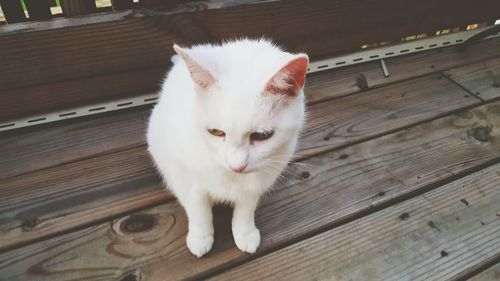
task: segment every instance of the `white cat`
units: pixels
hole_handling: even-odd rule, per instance
[[[201,257],[211,249],[213,242],[212,205],[216,202],[225,202],[233,204],[232,232],[237,247],[244,252],[254,253],[260,243],[260,234],[254,223],[254,212],[260,198],[273,184],[293,155],[304,120],[304,100],[303,87],[309,59],[306,54],[291,54],[283,51],[268,41],[243,39],[218,45],[202,45],[186,49],[173,46],[180,58],[173,57],[174,65],[168,74],[162,88],[160,98],[151,115],[147,136],[149,150],[159,171],[171,190],[185,209],[188,217],[187,246],[194,255]]]

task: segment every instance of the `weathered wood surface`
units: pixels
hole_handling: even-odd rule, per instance
[[[74,161],[79,159],[93,157],[97,155],[134,147],[145,143],[145,125],[150,112],[150,107],[133,109],[118,113],[110,113],[102,115],[71,120],[43,126],[2,133],[0,139],[0,168],[0,178],[4,178],[22,174],[33,171]]]
[[[302,162],[290,171],[287,183],[280,185],[272,196],[267,197],[257,211],[257,222],[263,237],[260,253],[265,253],[343,223],[350,219],[365,215],[417,192],[421,192],[469,173],[500,159],[500,144],[497,139],[500,132],[500,103],[496,102],[406,129],[396,133],[315,157]],[[250,256],[241,253],[234,246],[228,229],[229,219],[226,212],[215,217],[224,221],[217,222],[215,246],[211,254],[202,259],[195,259],[184,246],[186,220],[183,209],[174,201],[139,213],[142,217],[133,216],[130,221],[139,221],[129,227],[120,225],[126,217],[63,235],[18,249],[3,253],[0,258],[0,275],[12,280],[34,279],[39,280],[50,280],[76,278],[91,280],[117,279],[128,274],[138,274],[150,280],[178,279],[184,277],[194,277],[248,260]],[[132,229],[137,231],[131,234],[123,234],[122,229]]]
[[[46,112],[66,108],[71,105],[83,104],[93,101],[103,101],[157,91],[161,81],[167,70],[167,67],[158,67],[105,75],[50,83],[0,91],[0,113],[1,119],[40,112]],[[309,75],[306,87],[306,97],[308,102],[315,102],[334,97],[338,97],[366,90],[365,88],[360,88],[358,80],[365,76],[367,88],[378,87],[403,80],[444,70],[500,55],[500,38],[473,46],[464,53],[452,48],[431,51],[419,54],[388,59],[386,63],[391,73],[391,77],[385,78],[381,70],[380,64],[376,62],[319,73]],[[37,99],[36,103],[26,103],[26,101]]]
[[[243,5],[233,6],[237,1],[202,1],[198,3],[181,5],[175,10],[162,15],[148,16],[146,12],[138,11],[128,16],[121,14],[117,19],[107,22],[91,17],[90,23],[61,28],[65,24],[55,24],[56,28],[40,31],[27,24],[26,31],[20,30],[0,36],[0,50],[2,65],[0,72],[0,96],[6,95],[7,90],[69,80],[74,80],[150,68],[169,67],[169,57],[174,53],[170,47],[174,42],[186,44],[213,41],[243,36],[258,37],[264,35],[274,39],[293,51],[306,51],[313,57],[325,56],[342,51],[357,49],[362,45],[395,39],[410,35],[466,25],[472,22],[485,21],[489,22],[497,18],[500,2],[493,0],[482,0],[474,3],[464,0],[444,0],[436,4],[433,0],[413,1],[389,0],[380,1],[318,0],[307,1],[293,0],[289,1],[246,1]],[[39,96],[40,104],[48,103],[49,108],[75,105],[70,94],[56,105],[47,91],[48,96]],[[11,118],[13,112],[4,113],[0,110],[0,118]],[[34,113],[32,106],[27,108],[23,114]],[[22,104],[29,105],[32,101],[26,99]],[[0,26],[0,32],[9,29]],[[18,107],[16,112],[21,112],[22,107]],[[88,97],[87,103],[94,97]]]
[[[496,57],[480,62],[449,70],[445,72],[448,76],[462,86],[482,99],[487,100],[500,97],[500,57]]]
[[[0,91],[0,118],[4,119],[19,116],[62,109],[72,105],[84,104],[93,101],[103,101],[132,96],[139,94],[156,92],[168,67],[156,67],[101,76],[95,76],[73,80],[54,82],[41,85],[37,85]],[[374,88],[397,82],[414,77],[425,75],[479,61],[500,55],[500,38],[473,46],[464,53],[452,48],[431,51],[413,55],[391,58],[386,61],[392,76],[385,78],[381,70],[380,64],[376,62],[328,71],[309,75],[306,87],[306,97],[308,102],[316,102],[334,97],[338,97],[359,92],[367,89],[360,87],[359,79],[364,76],[368,88]],[[37,99],[36,103],[26,103],[26,101]]]
[[[0,210],[5,206],[0,221],[0,249],[64,231],[79,224],[85,224],[122,213],[132,204],[147,204],[164,200],[168,197],[159,181],[152,181],[155,177],[144,144],[145,127],[149,109],[112,114],[80,122],[76,120],[47,129],[27,130],[25,134],[16,133],[0,139],[0,150],[4,156],[0,160],[4,168],[0,172],[7,180],[0,180],[0,194],[5,193],[11,196],[0,196]],[[309,106],[311,115],[301,142],[299,153],[304,156],[311,156],[336,148],[364,140],[425,121],[453,111],[478,104],[479,100],[472,97],[464,97],[467,93],[439,75],[431,75],[384,88]],[[29,218],[36,218],[39,222],[36,228],[25,231],[22,226]],[[69,204],[76,196],[86,199],[77,207]],[[39,193],[29,193],[34,185],[44,196],[44,200],[40,200]],[[72,190],[78,190],[84,186],[91,187],[74,195]],[[151,192],[151,199],[145,200],[141,193]],[[85,210],[94,210],[91,216],[85,215]],[[117,208],[106,207],[111,202]],[[125,161],[128,154],[133,161]],[[23,196],[22,202],[15,200]],[[326,133],[330,139],[325,140]]]
[[[312,113],[304,135],[304,142],[301,148],[303,157],[328,149],[380,135],[404,127],[437,117],[447,112],[474,105],[479,101],[457,86],[438,75],[431,75],[380,89],[365,92],[358,96],[347,97],[310,106],[308,110]],[[59,164],[108,152],[145,144],[145,136],[146,124],[150,109],[135,109],[125,113],[113,113],[103,116],[91,117],[85,120],[72,120],[65,124],[57,124],[47,127],[29,129],[25,131],[6,134],[0,138],[0,167],[0,179]],[[328,135],[328,140],[324,139]]]
[[[390,73],[390,77],[385,77],[383,73],[379,62],[373,62],[351,67],[337,69],[309,75],[306,82],[308,87],[307,90],[313,93],[307,97],[308,102],[315,102],[329,98],[342,96],[358,92],[365,89],[359,86],[365,84],[367,88],[374,88],[401,81],[407,79],[442,71],[500,56],[500,38],[495,38],[470,47],[465,52],[453,47],[391,58],[385,60],[386,65]],[[361,82],[364,78],[367,82]]]
[[[140,70],[117,73],[109,75],[101,75],[72,80],[53,82],[41,85],[37,85],[0,91],[0,120],[9,120],[18,117],[25,117],[31,114],[41,114],[90,104],[93,102],[103,102],[112,100],[157,92],[164,76],[167,70],[162,67],[160,68],[151,68]],[[38,101],[28,103],[25,101]]]
[[[326,102],[313,105],[307,108],[309,121],[307,126],[302,134],[303,140],[300,145],[299,154],[304,156],[313,155],[319,152],[377,136],[414,124],[438,117],[451,111],[471,105],[478,104],[477,99],[438,74],[435,74],[410,80],[400,83]]]
[[[496,281],[500,280],[500,264],[497,264],[493,266],[484,271],[469,279],[469,281]]]
[[[500,181],[500,165],[496,165],[392,207],[387,208],[363,218],[305,240],[250,262],[214,278],[212,280],[273,280],[277,278],[289,280],[380,280],[409,281],[454,280],[464,271],[500,254],[500,203],[500,189],[498,185]]]
[[[78,161],[38,171],[0,181],[0,251],[31,241],[46,237],[76,227],[105,219],[156,203],[168,201],[172,197],[166,190],[154,170],[150,159],[143,146],[97,157]]]

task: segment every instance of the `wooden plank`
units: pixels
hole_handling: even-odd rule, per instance
[[[112,115],[98,121],[94,119],[84,122],[57,127],[51,130],[43,129],[34,132],[30,131],[25,134],[13,134],[11,138],[6,137],[0,140],[0,148],[3,155],[0,162],[5,167],[0,172],[11,177],[0,181],[0,213],[4,212],[6,216],[0,216],[0,249],[64,231],[79,224],[87,224],[99,219],[119,214],[130,204],[150,204],[138,193],[134,193],[127,188],[154,178],[144,143],[145,118],[148,111],[132,111],[120,116]],[[414,84],[402,83],[410,87],[415,87],[423,91],[410,93],[403,97],[395,89],[388,87],[386,92],[366,93],[358,97],[350,97],[311,106],[311,121],[306,126],[306,133],[302,139],[304,155],[310,156],[343,146],[434,118],[448,110],[448,112],[477,104],[477,100],[463,97],[461,90],[446,79],[427,78],[418,78],[418,83]],[[348,131],[352,126],[353,122],[372,129],[359,132],[354,130],[349,133],[333,137],[328,141],[323,140],[324,130]],[[75,200],[75,195],[70,191],[82,185],[93,187],[85,192],[80,192],[78,196],[86,199],[77,208],[66,203]],[[150,200],[156,202],[165,198],[159,182],[151,183],[153,190]],[[36,218],[40,222],[36,228],[27,232],[21,229],[27,218]],[[314,118],[315,111],[336,113]],[[383,127],[371,125],[374,120],[387,125]],[[424,85],[439,90],[430,92],[423,89]],[[85,215],[85,210],[92,210],[92,216]],[[149,186],[144,188],[137,187],[137,191],[144,190],[148,191]],[[12,196],[2,195],[2,189]],[[132,160],[124,161],[129,153]],[[83,167],[97,167],[86,171]],[[119,206],[112,211],[112,207],[107,205]],[[39,194],[45,194],[41,201]],[[381,104],[374,99],[385,101]],[[368,109],[364,104],[372,104]],[[403,116],[398,112],[407,112]],[[35,185],[37,191],[31,191]],[[127,172],[132,175],[126,178]],[[23,197],[22,201],[14,200]],[[24,195],[24,191],[32,196]],[[342,121],[352,119],[352,122]],[[54,144],[56,137],[58,142]]]
[[[0,139],[0,151],[2,156],[0,160],[0,178],[4,178],[22,174],[32,171],[37,170],[103,154],[135,147],[145,143],[146,123],[150,113],[150,107],[127,110],[123,112],[106,114],[95,117],[77,119],[24,130],[4,133]]]
[[[378,136],[401,128],[406,126],[434,118],[471,104],[476,104],[477,100],[458,87],[454,85],[438,74],[410,80],[359,94],[349,96],[326,103],[315,104],[308,108],[309,116],[308,126],[302,134],[303,141],[300,145],[300,154],[306,156],[313,155],[326,150]]]
[[[28,11],[29,16],[29,20],[44,20],[52,18],[52,15],[49,4],[47,0],[25,0],[26,7]]]
[[[92,24],[93,21],[102,21],[94,17],[70,28],[61,28],[65,24],[55,24],[56,28],[43,31],[25,30],[0,36],[0,53],[6,54],[1,64],[9,66],[16,62],[16,68],[4,67],[10,71],[0,71],[0,86],[2,90],[78,78],[151,67],[168,66],[170,57],[173,53],[170,47],[173,42],[186,44],[220,40],[244,36],[255,37],[266,36],[272,38],[292,51],[306,51],[313,57],[323,56],[348,50],[358,49],[361,45],[394,39],[398,40],[403,36],[457,26],[461,26],[472,22],[496,19],[500,4],[497,0],[482,0],[478,2],[450,0],[441,1],[437,5],[433,0],[418,1],[383,0],[376,3],[370,0],[357,1],[341,0],[315,0],[311,1],[238,1],[241,5],[233,6],[237,1],[205,1],[177,6],[175,10],[151,17],[145,11],[121,16],[115,21]],[[393,9],[401,12],[392,13]]]
[[[73,16],[85,15],[86,13],[86,9],[85,4],[83,0],[60,0],[61,7],[64,17]]]
[[[97,8],[96,4],[96,0],[84,0],[85,8],[88,14],[89,13],[93,13],[98,11]]]
[[[26,17],[22,8],[20,0],[0,0],[0,5],[7,23],[16,23],[26,21]]]
[[[462,272],[479,265],[500,254],[500,220],[497,214],[500,212],[500,189],[497,184],[500,180],[500,164],[489,168],[397,205],[313,237],[243,265],[213,278],[213,280],[272,280],[278,276],[282,279],[293,280],[411,280],[453,280]]]
[[[308,86],[307,90],[313,92],[313,95],[309,95],[307,100],[310,102],[315,102],[334,97],[337,97],[359,92],[362,90],[379,87],[411,78],[451,69],[457,67],[500,56],[500,38],[495,38],[472,46],[464,52],[452,47],[392,58],[384,60],[390,73],[390,77],[385,77],[383,73],[379,62],[375,62],[317,73],[310,74],[307,79]]]
[[[115,99],[135,96],[139,94],[153,93],[159,90],[160,82],[164,76],[166,70],[162,68],[150,68],[143,70],[123,72],[105,76],[94,76],[86,78],[56,82],[22,88],[18,88],[0,91],[0,119],[9,120],[29,115],[41,114],[80,106],[94,102],[103,102]]]
[[[484,271],[477,275],[469,279],[469,281],[496,281],[500,280],[500,264],[497,264],[493,266]]]
[[[449,70],[445,72],[450,78],[471,92],[476,94],[479,97],[486,100],[500,97],[500,57],[498,57],[473,64]]]
[[[448,112],[477,104],[480,101],[472,97],[466,97],[467,93],[446,79],[440,79],[440,75],[431,75],[384,88],[366,92],[359,96],[347,97],[341,100],[330,101],[312,106],[307,110],[311,112],[310,121],[304,135],[304,144],[300,147],[305,157],[323,150],[377,136],[404,127],[437,117]],[[0,178],[4,178],[98,154],[145,144],[146,121],[149,115],[149,108],[145,110],[133,110],[129,112],[92,117],[84,121],[72,120],[67,125],[55,124],[48,127],[32,128],[19,133],[15,132],[0,138],[0,165],[5,166],[0,171]],[[53,143],[57,138],[57,146]]]
[[[112,4],[113,10],[117,11],[122,10],[131,9],[133,6],[133,0],[111,0]]]
[[[117,215],[130,212],[135,209],[160,202],[164,202],[171,198],[152,167],[152,163],[144,147],[139,147],[95,158],[83,160],[34,172],[30,174],[1,181],[0,196],[0,250],[44,237],[85,224],[97,221]]]
[[[399,200],[474,171],[481,167],[500,160],[500,143],[495,141],[500,129],[500,102],[496,102],[451,116],[409,128],[399,132],[312,158],[292,167],[286,183],[278,185],[273,195],[265,198],[257,211],[256,217],[262,236],[261,253],[265,253],[343,223],[351,218],[364,215]],[[214,249],[206,258],[198,259],[188,253],[185,247],[186,221],[183,209],[174,201],[136,214],[63,235],[38,243],[3,253],[0,257],[0,275],[10,280],[34,279],[39,280],[55,280],[68,278],[93,279],[118,279],[130,275],[147,276],[148,280],[176,280],[191,277],[203,277],[206,273],[243,262],[251,257],[242,253],[234,247],[229,229],[230,216],[225,212],[216,215],[216,238]],[[491,127],[489,138],[480,137],[481,131]],[[136,229],[132,232],[124,233],[124,229]],[[133,220],[136,227],[127,226]],[[35,270],[43,264],[43,270]]]

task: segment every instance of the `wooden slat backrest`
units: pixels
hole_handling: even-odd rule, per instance
[[[61,7],[63,12],[64,16],[75,16],[87,14],[86,8],[83,0],[60,0]]]
[[[405,36],[424,33],[432,34],[437,30],[464,26],[479,22],[491,22],[500,17],[500,0],[439,0],[383,0],[379,1],[365,0],[304,0],[270,1],[244,0],[238,1],[202,1],[177,6],[174,10],[165,12],[159,11],[137,10],[128,14],[102,14],[80,19],[57,19],[58,23],[49,25],[45,28],[26,22],[14,33],[8,33],[9,25],[0,26],[0,104],[11,109],[8,113],[0,111],[0,120],[108,99],[140,93],[140,89],[125,93],[110,91],[97,97],[88,93],[75,99],[69,94],[54,101],[49,91],[38,94],[37,102],[39,108],[26,110],[25,105],[35,101],[25,99],[18,89],[53,84],[56,89],[58,83],[78,82],[96,77],[111,77],[123,73],[139,72],[149,69],[160,69],[152,80],[157,84],[169,66],[169,58],[173,53],[171,47],[174,42],[187,45],[202,42],[215,42],[225,39],[243,36],[255,37],[268,36],[292,51],[305,51],[313,58],[359,49],[361,45],[400,39]],[[149,82],[143,89],[157,88]],[[74,91],[62,87],[60,91]],[[11,114],[14,107],[16,114]],[[109,17],[115,18],[106,22]]]
[[[26,5],[28,12],[30,20],[41,20],[50,19],[52,16],[48,0],[25,0]]]
[[[122,10],[131,9],[133,6],[133,0],[111,0],[113,8],[113,10],[117,11]]]
[[[26,21],[26,17],[23,10],[20,0],[0,0],[0,5],[4,14],[7,23],[15,23],[22,22]]]

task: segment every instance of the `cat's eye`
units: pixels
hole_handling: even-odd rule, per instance
[[[273,129],[268,131],[259,132],[255,132],[250,135],[250,139],[252,142],[257,141],[263,141],[268,139],[272,137],[274,133]]]
[[[221,130],[217,129],[208,129],[208,132],[213,135],[217,137],[225,137],[225,132]]]

